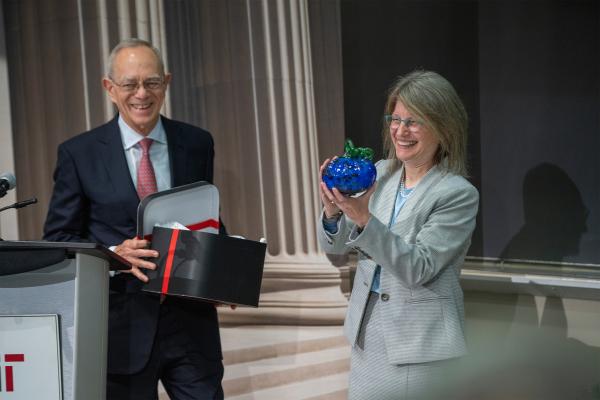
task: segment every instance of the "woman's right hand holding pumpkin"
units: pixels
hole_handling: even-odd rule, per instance
[[[335,156],[333,159],[326,159],[320,167],[319,176],[319,192],[321,201],[323,205],[325,217],[330,219],[340,215],[341,211],[335,202],[336,198],[328,187],[322,179],[323,173],[328,164],[336,158]]]

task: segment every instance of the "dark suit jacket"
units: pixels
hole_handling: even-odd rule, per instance
[[[57,164],[54,176],[54,188],[44,229],[44,239],[53,241],[94,242],[109,246],[116,245],[136,235],[136,216],[139,199],[131,178],[124,152],[117,117],[110,122],[68,140],[59,146]],[[147,363],[155,336],[160,308],[159,297],[146,294],[140,291],[144,284],[130,274],[119,274],[110,279],[108,373],[129,374],[139,372]],[[193,126],[161,117],[167,136],[172,182],[173,187],[199,181],[212,182],[214,150],[212,137],[209,132]],[[216,311],[214,306],[207,303],[168,299],[169,309],[176,313],[184,328],[197,343],[202,354],[209,359],[222,359]]]

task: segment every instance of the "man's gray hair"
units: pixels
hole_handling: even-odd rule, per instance
[[[164,76],[165,72],[164,63],[160,51],[149,42],[145,40],[134,38],[128,38],[130,39],[125,39],[118,43],[112,50],[110,54],[108,59],[106,75],[112,80],[113,74],[114,60],[119,51],[126,48],[146,47],[152,50],[156,56],[159,63],[159,65],[161,76]]]

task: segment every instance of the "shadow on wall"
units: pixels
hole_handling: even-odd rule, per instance
[[[460,362],[462,367],[448,377],[457,399],[524,399],[577,400],[600,399],[600,349],[569,336],[569,332],[576,331],[579,327],[573,326],[569,327],[564,299],[553,295],[547,287],[537,287],[530,285],[524,293],[506,294],[466,294],[467,313],[485,322],[486,330],[479,329],[473,342],[469,336],[470,355]],[[579,244],[582,234],[587,231],[586,222],[588,213],[578,189],[565,172],[555,165],[543,163],[528,171],[523,181],[523,199],[525,224],[509,242],[502,254],[503,259],[530,259],[560,261],[579,252]],[[587,317],[597,320],[597,313],[593,310]]]
[[[565,257],[579,254],[579,244],[582,236],[587,230],[586,222],[589,212],[584,204],[579,190],[565,172],[557,166],[547,163],[543,163],[528,171],[523,181],[523,204],[525,220],[525,224],[509,242],[501,254],[502,259],[536,260],[545,261],[562,261]]]

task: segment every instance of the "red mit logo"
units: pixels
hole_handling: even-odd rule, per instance
[[[8,392],[14,392],[13,370],[13,366],[9,365],[5,365],[5,390]],[[24,354],[4,354],[4,363],[24,362]],[[0,376],[0,392],[3,390],[2,387],[1,373]]]

